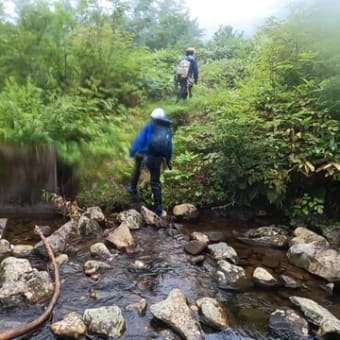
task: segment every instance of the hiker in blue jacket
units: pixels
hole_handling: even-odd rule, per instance
[[[131,180],[131,184],[126,190],[131,194],[137,194],[137,186],[140,175],[143,159],[150,173],[152,190],[155,208],[155,213],[161,216],[163,211],[160,178],[162,161],[165,161],[169,169],[171,169],[172,145],[172,136],[170,128],[171,120],[166,116],[165,111],[161,108],[157,108],[152,111],[151,116],[152,120],[141,129],[133,143],[130,149],[130,157],[135,157],[135,165]]]
[[[188,96],[192,98],[192,92],[193,84],[197,84],[198,80],[199,71],[197,62],[195,56],[195,49],[191,47],[186,49],[185,56],[182,60],[179,65],[180,65],[183,60],[189,61],[187,70],[185,70],[185,66],[181,68],[181,67],[177,66],[175,78],[175,86],[179,85],[179,90],[177,94],[177,102],[181,99],[187,99]]]

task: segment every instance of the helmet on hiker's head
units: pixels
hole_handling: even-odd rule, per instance
[[[160,108],[155,108],[151,113],[151,118],[153,119],[169,122],[172,121],[167,117],[165,112],[164,109]]]
[[[156,119],[162,119],[166,117],[165,111],[161,108],[157,108],[153,110],[151,114],[151,118]]]

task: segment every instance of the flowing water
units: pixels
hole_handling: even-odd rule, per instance
[[[57,305],[50,320],[24,339],[55,339],[49,328],[50,323],[60,320],[67,312],[74,311],[82,314],[86,308],[92,308],[107,305],[117,305],[121,308],[126,321],[126,330],[121,339],[181,339],[161,323],[154,320],[148,307],[144,316],[140,316],[134,311],[126,311],[125,306],[145,298],[149,306],[166,298],[171,289],[180,288],[186,295],[189,305],[193,305],[197,299],[205,296],[214,297],[223,303],[229,314],[233,329],[220,332],[205,328],[205,338],[209,340],[226,339],[270,339],[267,328],[269,315],[278,307],[291,306],[288,297],[292,295],[302,296],[311,298],[325,307],[340,318],[340,308],[336,297],[330,297],[325,290],[320,287],[324,281],[289,264],[284,250],[254,247],[240,243],[233,236],[232,230],[243,231],[255,226],[234,220],[207,214],[196,223],[183,225],[178,234],[171,233],[166,229],[157,229],[146,227],[132,233],[138,244],[137,252],[130,254],[120,251],[112,261],[113,268],[103,273],[97,281],[85,276],[82,263],[91,258],[88,247],[97,241],[88,240],[72,246],[69,263],[61,267],[62,289]],[[243,266],[250,276],[256,266],[263,266],[272,269],[277,275],[286,273],[303,283],[302,289],[294,290],[282,288],[274,290],[262,289],[252,286],[239,291],[219,289],[214,277],[215,261],[207,256],[202,266],[191,264],[188,256],[183,249],[192,231],[222,233],[228,243],[236,249],[240,259],[239,264]],[[59,219],[49,220],[20,220],[10,219],[6,237],[12,244],[35,244],[39,239],[32,231],[35,224],[51,226],[54,231],[65,222]],[[13,327],[19,323],[28,322],[35,318],[42,312],[48,301],[33,306],[23,305],[0,312],[0,327]],[[47,269],[46,263],[38,258],[31,258],[32,265],[40,270]],[[147,265],[145,269],[132,269],[131,264],[137,260],[141,260]],[[103,339],[98,336],[90,335],[83,339]]]

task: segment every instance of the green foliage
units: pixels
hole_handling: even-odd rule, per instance
[[[296,199],[293,205],[292,205],[290,214],[294,217],[299,217],[297,218],[306,217],[311,217],[311,215],[323,215],[324,211],[324,203],[325,203],[323,198],[313,197],[306,193],[301,197]]]

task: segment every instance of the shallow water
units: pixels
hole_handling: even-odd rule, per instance
[[[132,233],[138,245],[138,251],[133,254],[119,253],[112,261],[113,268],[103,273],[97,282],[83,274],[83,263],[90,258],[89,247],[98,240],[88,240],[73,246],[73,250],[69,253],[70,262],[61,268],[62,287],[60,296],[52,317],[40,328],[25,338],[30,339],[55,339],[49,328],[50,323],[60,320],[67,312],[76,311],[82,314],[84,309],[116,304],[121,308],[128,327],[121,339],[181,339],[165,326],[154,320],[148,307],[143,318],[134,311],[126,311],[125,306],[145,298],[150,305],[166,298],[171,289],[180,288],[186,295],[189,305],[193,305],[197,299],[206,296],[215,297],[225,305],[231,320],[233,330],[218,332],[204,327],[206,339],[210,340],[227,339],[270,339],[267,329],[269,315],[278,307],[291,306],[288,297],[292,295],[302,296],[311,298],[325,307],[340,318],[339,298],[329,296],[320,286],[324,281],[289,264],[286,258],[285,250],[252,247],[241,243],[233,237],[232,230],[243,231],[255,225],[212,215],[204,215],[198,223],[184,225],[178,234],[170,236],[168,230],[145,227]],[[296,290],[282,288],[274,290],[262,289],[252,286],[240,291],[220,289],[214,279],[215,262],[208,255],[203,265],[192,265],[189,261],[190,257],[183,250],[191,231],[211,232],[222,232],[228,243],[236,249],[240,259],[240,263],[250,275],[255,267],[260,265],[272,269],[275,274],[288,274],[303,282],[303,288]],[[48,220],[10,220],[6,237],[12,244],[34,244],[39,239],[32,231],[35,224],[50,225],[53,230],[62,225],[64,221],[60,219]],[[18,323],[29,322],[39,315],[48,301],[33,306],[23,305],[13,309],[0,311],[0,328],[14,326]],[[149,269],[145,270],[132,270],[129,266],[136,260],[140,260],[147,264]],[[46,269],[46,264],[38,258],[31,258],[32,264],[40,270]],[[101,337],[92,335],[87,339],[101,339]]]

